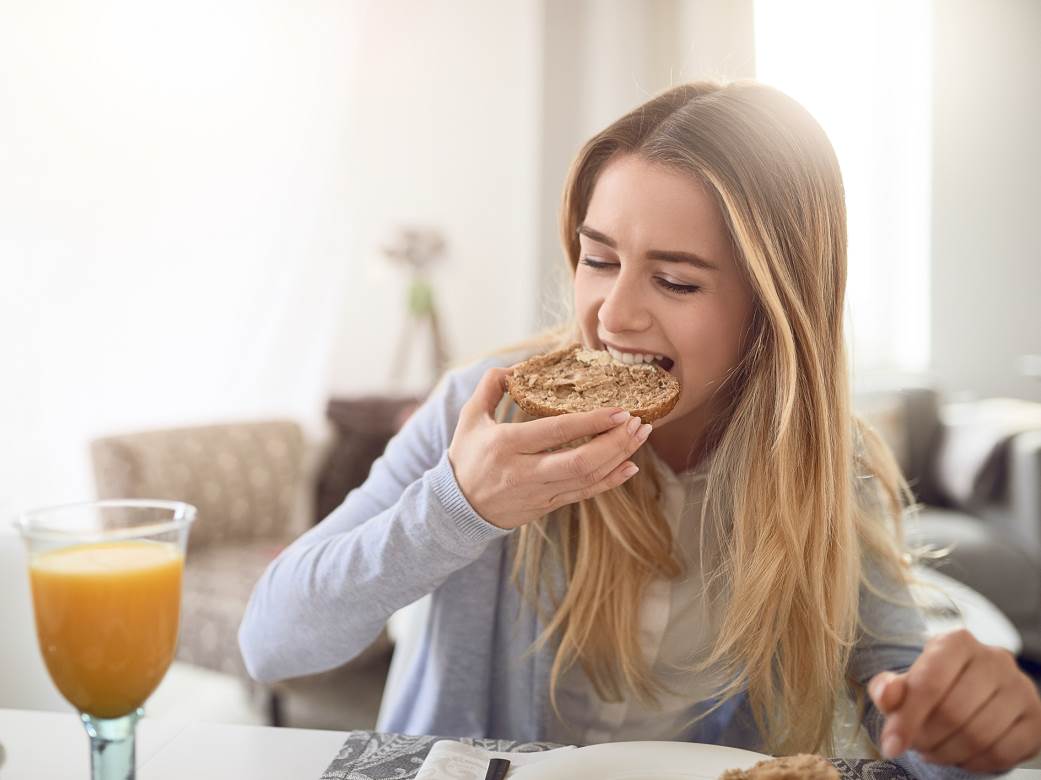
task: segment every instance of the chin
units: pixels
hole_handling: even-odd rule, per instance
[[[687,413],[679,409],[677,404],[677,408],[675,408],[663,417],[651,422],[652,430],[658,430],[677,420],[682,418]]]

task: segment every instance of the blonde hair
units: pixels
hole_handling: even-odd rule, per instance
[[[833,717],[839,697],[847,694],[846,666],[859,632],[858,609],[863,557],[872,556],[890,576],[906,583],[908,568],[897,541],[901,514],[911,495],[887,446],[851,413],[843,325],[843,303],[846,274],[846,218],[840,168],[821,126],[797,103],[777,90],[750,80],[724,85],[701,81],[669,89],[611,124],[582,147],[568,174],[561,215],[561,235],[573,279],[579,256],[578,232],[600,172],[610,160],[628,153],[697,178],[716,201],[756,304],[742,357],[715,394],[723,410],[708,433],[710,462],[701,519],[714,518],[721,548],[706,581],[723,606],[721,627],[708,655],[695,668],[722,670],[719,704],[745,690],[765,748],[777,754],[826,749],[831,745]],[[634,457],[641,472],[618,488],[561,509],[518,530],[513,577],[543,616],[545,628],[536,646],[556,643],[550,683],[553,707],[561,675],[578,662],[602,698],[616,700],[628,694],[651,703],[663,692],[638,645],[640,598],[653,578],[674,578],[682,572],[660,504],[662,486],[652,459],[641,450]],[[573,321],[502,351],[549,349],[578,339],[577,325]],[[502,409],[500,419],[526,419],[515,407]],[[867,494],[860,486],[865,476],[875,477]]]

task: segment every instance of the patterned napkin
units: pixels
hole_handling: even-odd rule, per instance
[[[415,780],[484,780],[489,761],[493,758],[506,758],[512,763],[506,778],[512,777],[516,768],[536,763],[564,751],[574,750],[575,746],[568,746],[537,752],[497,752],[451,740],[442,740],[433,744],[417,775]]]

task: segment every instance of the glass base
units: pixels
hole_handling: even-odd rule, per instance
[[[135,780],[135,729],[137,721],[145,712],[140,708],[124,716],[110,719],[96,718],[87,714],[81,714],[81,719],[90,738],[91,748],[91,780]]]

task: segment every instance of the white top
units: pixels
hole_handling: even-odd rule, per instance
[[[657,579],[648,585],[640,611],[640,645],[656,679],[662,681],[672,693],[660,695],[658,708],[647,707],[635,699],[606,703],[597,694],[591,682],[577,663],[560,680],[557,698],[563,721],[552,720],[550,739],[563,743],[592,744],[613,741],[646,740],[682,740],[689,731],[696,705],[711,696],[720,681],[706,673],[697,674],[682,667],[708,654],[711,639],[716,633],[702,591],[699,531],[707,468],[676,475],[649,447],[664,485],[663,510],[670,527],[685,572],[675,580]],[[715,545],[706,528],[706,553]]]

